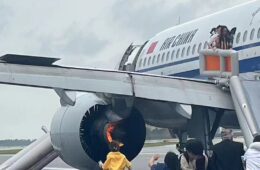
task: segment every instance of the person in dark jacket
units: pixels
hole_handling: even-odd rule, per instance
[[[167,152],[167,154],[166,154],[164,159],[164,163],[156,163],[160,157],[158,154],[154,155],[153,155],[148,164],[148,166],[149,166],[151,170],[179,170],[179,163],[178,156],[173,152]]]
[[[230,129],[223,129],[221,132],[222,141],[219,143],[215,144],[212,148],[213,154],[211,158],[211,169],[214,170],[243,170],[243,165],[241,156],[243,156],[245,152],[244,149],[243,145],[242,143],[233,141],[233,137],[232,130]]]

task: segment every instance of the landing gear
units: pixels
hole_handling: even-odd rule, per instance
[[[212,141],[220,124],[222,116],[224,115],[224,111],[225,110],[206,107],[196,106],[192,106],[192,112],[191,119],[188,119],[187,125],[186,129],[179,130],[173,129],[169,129],[169,131],[172,137],[176,137],[176,134],[179,139],[179,143],[176,146],[179,152],[182,153],[184,152],[185,143],[186,143],[188,138],[195,138],[201,140],[205,149],[206,153],[210,153],[211,147],[213,146],[213,142]]]
[[[187,131],[180,130],[176,130],[170,129],[169,130],[171,137],[176,137],[176,134],[179,140],[179,144],[178,142],[176,145],[177,150],[181,153],[180,154],[184,152],[185,144],[187,142],[188,136]]]
[[[216,132],[218,128],[222,117],[225,111],[221,110],[217,110],[206,107],[196,106],[192,106],[192,114],[191,118],[188,122],[188,124],[187,131],[190,138],[196,138],[201,140],[204,146],[206,153],[210,150],[213,144],[212,139],[213,141]]]

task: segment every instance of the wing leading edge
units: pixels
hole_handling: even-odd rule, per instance
[[[233,103],[231,99],[230,93],[227,93],[218,88],[214,83],[201,80],[176,78],[176,77],[161,76],[146,74],[108,70],[86,69],[79,68],[42,65],[31,65],[2,62],[0,65],[0,83],[45,88],[58,88],[68,90],[82,91],[98,93],[106,93],[118,95],[133,96],[146,99],[182,103],[186,104],[206,106],[227,109],[234,109]]]

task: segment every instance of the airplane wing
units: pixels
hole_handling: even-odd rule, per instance
[[[57,61],[57,58],[48,58],[8,54],[0,58],[0,83],[35,87],[59,89],[81,91],[97,93],[105,93],[117,95],[132,96],[139,98],[181,103],[185,104],[206,106],[227,109],[234,109],[234,108],[230,94],[225,92],[215,85],[214,82],[195,79],[189,79],[140,73],[120,71],[95,69],[67,67],[53,65],[53,62]]]

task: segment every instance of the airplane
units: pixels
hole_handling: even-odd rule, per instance
[[[49,137],[56,156],[60,156],[67,164],[79,169],[98,169],[97,161],[104,161],[109,150],[108,143],[112,138],[121,141],[124,145],[121,150],[129,160],[134,159],[143,147],[145,140],[145,124],[169,129],[172,136],[177,135],[182,145],[188,137],[200,138],[206,146],[213,139],[218,127],[240,128],[241,124],[238,120],[234,105],[231,96],[216,85],[212,78],[200,74],[199,56],[201,50],[211,49],[216,50],[220,49],[237,51],[239,58],[239,74],[251,72],[260,73],[260,52],[258,48],[260,44],[260,1],[256,0],[240,5],[170,28],[159,33],[141,45],[130,45],[125,52],[118,66],[118,70],[111,70],[80,68],[59,66],[54,63],[59,58],[54,58],[8,54],[1,57],[0,70],[0,83],[43,88],[53,88],[60,98],[61,107],[55,114],[52,121]]]

